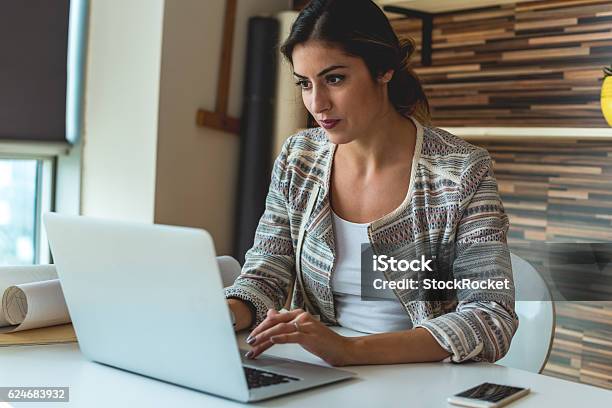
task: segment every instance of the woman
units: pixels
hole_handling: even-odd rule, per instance
[[[275,163],[265,210],[258,227],[253,247],[248,251],[241,276],[225,291],[237,330],[254,327],[247,341],[252,347],[246,357],[254,358],[274,344],[296,343],[333,365],[376,364],[437,361],[497,361],[506,353],[519,321],[515,313],[510,259],[506,241],[508,220],[498,194],[489,153],[441,130],[425,126],[429,108],[419,80],[407,66],[413,44],[399,42],[383,12],[369,0],[312,0],[299,15],[280,51],[290,62],[306,108],[321,127],[305,130],[289,138]],[[368,242],[376,254],[386,254],[403,250],[412,245],[426,245],[432,248],[454,247],[453,276],[457,278],[509,280],[509,290],[457,290],[454,302],[415,301],[408,290],[395,290],[391,299],[373,302],[360,300],[360,245]],[[360,337],[342,337],[327,326],[340,325],[368,334]],[[292,292],[291,311],[279,313]]]

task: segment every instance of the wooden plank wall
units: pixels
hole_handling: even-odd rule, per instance
[[[418,54],[413,60],[415,69],[424,84],[432,109],[433,124],[438,126],[506,126],[585,127],[607,127],[599,102],[603,67],[612,64],[612,0],[545,0],[439,14],[434,19],[432,67],[421,67]],[[420,43],[420,22],[414,19],[394,18],[391,22],[399,36],[408,36]]]
[[[503,203],[510,220],[509,243],[511,249],[514,245],[537,241],[560,242],[612,242],[612,141],[560,140],[552,142],[505,142],[499,141],[471,142],[488,149],[494,161],[494,170]],[[544,371],[545,374],[612,389],[612,302],[556,302],[557,315],[555,336],[552,353]]]

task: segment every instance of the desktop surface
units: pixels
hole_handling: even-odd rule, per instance
[[[272,407],[322,407],[331,405],[349,407],[385,407],[404,406],[427,407],[447,407],[446,397],[485,382],[490,382],[531,388],[531,394],[510,405],[514,407],[539,407],[612,406],[612,391],[488,363],[421,363],[371,366],[354,366],[345,368],[357,373],[358,378],[248,405]],[[158,407],[225,407],[243,405],[239,403],[89,361],[80,353],[77,343],[59,345],[0,347],[0,386],[57,386],[70,387],[70,402],[56,405],[63,407],[135,407],[139,406]],[[296,345],[277,345],[268,350],[269,354],[322,365],[326,363]],[[13,404],[16,407],[41,407],[39,402]],[[240,348],[249,349],[244,340],[246,333],[239,333]],[[358,335],[345,329],[335,328],[339,333],[346,335]]]

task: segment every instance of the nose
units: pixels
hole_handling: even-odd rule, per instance
[[[312,90],[311,99],[311,112],[318,114],[327,110],[331,109],[331,102],[329,96],[325,87],[318,87],[314,86]]]

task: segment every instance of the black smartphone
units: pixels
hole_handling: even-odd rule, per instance
[[[528,394],[531,389],[488,383],[483,383],[467,390],[449,397],[447,401],[452,404],[461,406],[479,408],[492,408],[501,407]]]

